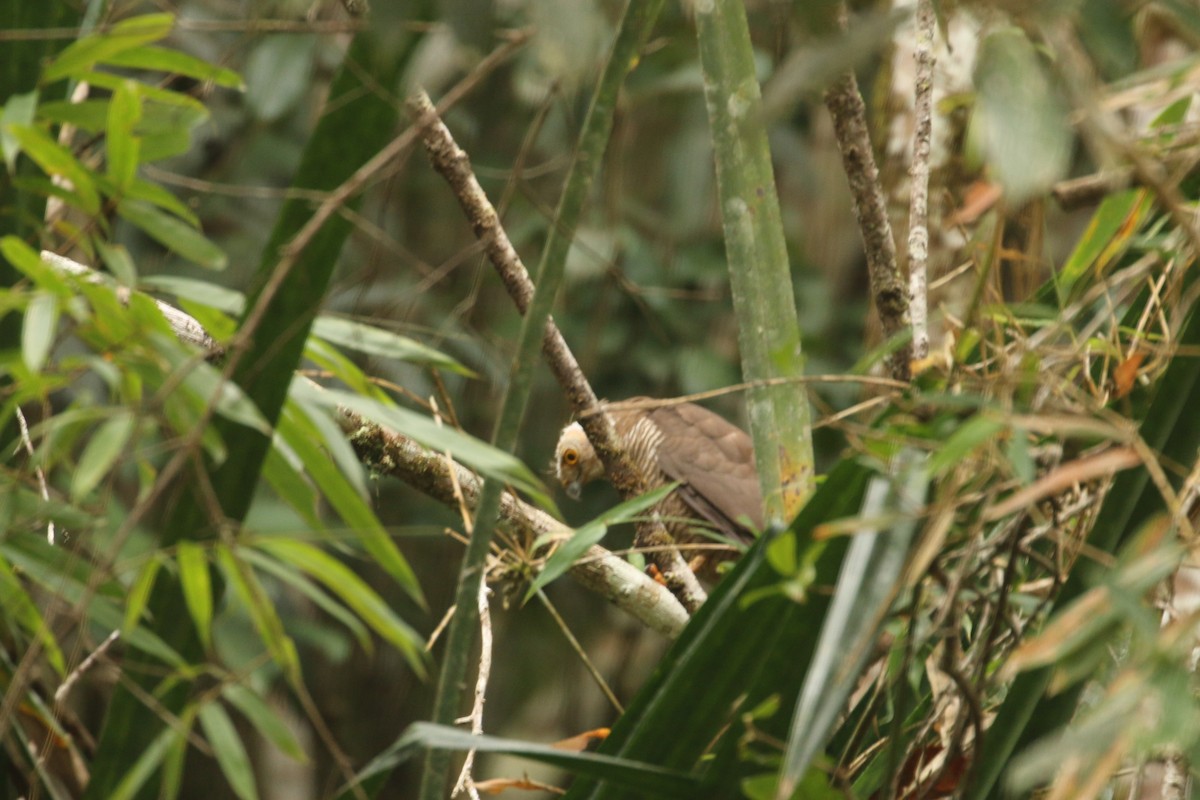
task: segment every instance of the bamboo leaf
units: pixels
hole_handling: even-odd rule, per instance
[[[114,183],[118,195],[123,195],[135,179],[140,160],[140,139],[133,132],[142,115],[142,105],[135,81],[125,81],[118,87],[109,104],[105,142],[108,178]]]
[[[338,317],[324,315],[317,318],[313,327],[313,335],[344,347],[365,353],[445,369],[471,378],[476,374],[451,357],[412,339],[375,326]]]
[[[214,552],[218,563],[249,615],[258,633],[276,665],[288,681],[294,684],[300,680],[300,663],[294,642],[287,635],[273,603],[249,567],[226,545],[217,545]]]
[[[151,557],[143,564],[129,588],[125,606],[124,619],[120,629],[123,636],[127,638],[139,622],[145,609],[161,564],[160,558]]]
[[[178,544],[176,556],[184,598],[201,640],[206,648],[212,648],[212,629],[213,605],[211,579],[208,561],[204,548],[194,542],[182,541]]]
[[[133,800],[144,785],[158,769],[171,748],[186,740],[186,731],[179,730],[174,727],[166,727],[155,737],[133,763],[109,796],[113,800]]]
[[[236,795],[243,800],[254,800],[258,797],[253,770],[241,739],[224,708],[217,702],[211,702],[201,706],[198,711],[199,720],[223,774]]]
[[[78,500],[86,496],[108,475],[119,458],[126,454],[126,450],[136,425],[136,419],[129,409],[117,409],[99,428],[88,443],[73,474],[70,493],[73,500]]]
[[[308,757],[289,727],[271,707],[258,695],[244,685],[232,683],[223,688],[222,696],[232,704],[253,726],[256,731],[287,756],[300,763],[309,763]]]
[[[80,208],[89,215],[98,214],[100,207],[99,198],[92,175],[74,156],[72,152],[51,138],[38,127],[23,125],[10,125],[5,129],[18,143],[22,151],[32,159],[47,176],[59,177],[67,181],[70,187],[69,194],[78,200]]]
[[[314,546],[292,539],[261,537],[254,542],[254,546],[298,568],[316,580],[338,597],[384,639],[400,650],[418,674],[424,676],[427,672],[423,637],[398,617],[376,592],[341,562]]]
[[[389,771],[412,756],[417,749],[470,750],[507,754],[556,766],[580,775],[603,777],[626,790],[648,793],[655,797],[696,797],[697,780],[689,774],[627,759],[585,752],[577,753],[542,745],[482,735],[473,735],[453,727],[428,723],[414,723],[392,747],[366,767],[358,777],[362,781],[380,772]],[[352,796],[344,789],[341,797]]]
[[[931,478],[922,454],[906,449],[894,460],[894,479],[875,477],[868,487],[861,515],[865,520],[900,515],[900,521],[887,531],[865,530],[854,535],[838,576],[834,597],[824,618],[820,636],[796,706],[775,796],[777,800],[787,800],[801,783],[815,755],[825,746],[826,741],[854,688],[896,594],[912,540],[919,524],[918,512]]]
[[[56,297],[48,292],[40,291],[33,294],[25,311],[22,326],[21,346],[24,363],[31,371],[40,372],[48,359],[54,343],[58,326],[59,310]]]
[[[42,647],[49,662],[60,676],[66,675],[65,662],[62,652],[52,632],[46,624],[36,605],[24,588],[8,561],[0,557],[0,607],[21,627],[37,639]]]
[[[382,526],[374,512],[347,478],[317,445],[319,437],[298,404],[289,404],[279,424],[280,436],[297,455],[306,470],[350,529],[354,531],[363,546],[415,601],[425,605],[417,576]],[[354,468],[361,471],[361,467],[356,461]]]
[[[169,35],[174,25],[174,15],[163,13],[138,16],[119,22],[106,32],[88,35],[70,45],[45,68],[42,80],[43,84],[69,77],[78,78],[80,72],[89,70],[95,65],[117,56],[121,53],[162,39]]]
[[[38,106],[39,94],[36,90],[13,95],[7,99],[0,114],[0,148],[9,174],[15,172],[17,158],[20,153],[20,141],[8,131],[10,125],[29,126],[33,124]]]
[[[246,88],[240,76],[235,71],[209,63],[192,55],[176,50],[150,45],[143,45],[124,50],[109,56],[103,60],[110,65],[134,69],[165,72],[190,77],[200,81],[210,81],[219,86],[241,90]]]
[[[118,206],[118,214],[164,246],[183,257],[201,266],[215,270],[222,270],[227,266],[228,260],[224,252],[196,229],[182,220],[167,214],[151,204],[138,200],[125,199]]]
[[[523,602],[527,602],[541,589],[564,573],[592,546],[602,539],[611,525],[627,522],[659,502],[678,487],[678,483],[671,483],[613,507],[587,523],[581,526],[552,553],[527,591]],[[540,537],[534,546],[535,550],[543,543]]]

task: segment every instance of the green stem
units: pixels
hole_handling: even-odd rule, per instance
[[[695,6],[700,57],[713,145],[735,313],[737,317],[744,379],[760,385],[748,391],[748,412],[768,521],[780,522],[793,516],[814,489],[814,475],[809,406],[805,392],[779,379],[802,376],[804,361],[781,217],[743,0],[715,0]]]

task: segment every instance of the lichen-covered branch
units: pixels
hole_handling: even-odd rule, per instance
[[[399,478],[409,485],[452,508],[459,506],[453,487],[457,483],[468,506],[475,507],[482,483],[474,473],[444,455],[428,449],[406,437],[367,421],[352,412],[342,411],[342,422],[360,459],[374,471]],[[667,589],[627,562],[598,546],[593,546],[569,572],[577,582],[601,595],[648,626],[672,637],[677,636],[689,618],[686,610]],[[525,503],[511,493],[505,492],[501,497],[500,524],[515,533],[570,535],[571,529],[544,512]]]
[[[853,71],[847,71],[825,92],[825,103],[831,114],[864,246],[872,294],[886,340],[909,335],[910,320],[908,287],[898,267],[895,244],[867,126],[865,105]],[[906,381],[911,378],[912,341],[907,341],[888,357],[887,364],[891,377]],[[846,11],[844,1],[839,11],[844,23]]]

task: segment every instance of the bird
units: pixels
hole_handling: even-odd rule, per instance
[[[764,525],[763,502],[755,461],[753,443],[747,433],[710,410],[693,403],[656,404],[650,398],[639,397],[607,409],[623,447],[644,478],[648,491],[677,481],[680,485],[653,508],[676,543],[684,544],[713,539],[713,534],[748,543]],[[578,421],[563,428],[556,447],[555,463],[556,477],[570,498],[579,499],[584,484],[604,476],[604,467]],[[681,550],[696,572],[713,566],[721,557],[706,563],[700,550]]]

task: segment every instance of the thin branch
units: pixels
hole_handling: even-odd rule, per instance
[[[915,127],[910,168],[911,192],[908,243],[909,297],[913,336],[912,355],[916,359],[926,358],[929,348],[927,274],[929,240],[928,219],[928,206],[932,118],[933,71],[934,62],[933,43],[936,30],[936,21],[932,0],[917,0],[915,57],[916,63],[916,81],[914,103]]]
[[[895,244],[870,139],[864,103],[854,73],[848,70],[825,92],[825,103],[831,114],[864,245],[872,293],[885,339],[909,336],[909,312],[908,289],[898,267]],[[912,345],[907,341],[886,359],[889,373],[894,379],[908,381],[911,375]],[[843,0],[839,4],[839,17],[844,29],[848,15]]]

